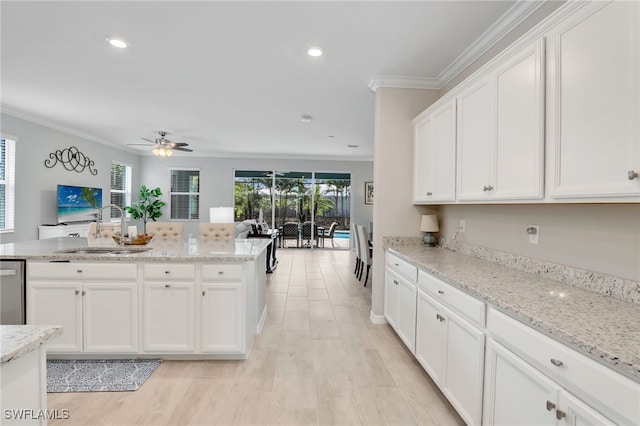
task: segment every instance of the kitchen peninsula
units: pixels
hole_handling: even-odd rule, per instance
[[[256,334],[260,332],[266,318],[266,292],[265,251],[270,241],[258,239],[191,241],[154,239],[146,246],[119,246],[110,239],[80,238],[55,238],[0,245],[0,259],[25,259],[27,263],[27,324],[61,324],[65,333],[49,345],[48,353],[60,358],[127,357],[134,355],[179,359],[244,359],[248,357]]]

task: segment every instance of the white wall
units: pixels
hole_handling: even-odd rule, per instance
[[[109,204],[110,170],[112,160],[127,163],[134,167],[133,186],[138,187],[137,173],[139,156],[65,132],[2,113],[0,134],[5,137],[17,139],[16,148],[16,197],[15,232],[0,234],[0,242],[4,243],[37,239],[37,226],[43,224],[55,224],[57,219],[56,206],[56,190],[58,184],[98,187],[103,188],[103,205]],[[87,169],[81,173],[66,170],[62,165],[58,164],[52,168],[45,167],[44,161],[49,159],[49,155],[57,150],[63,150],[73,146],[96,163],[94,167],[98,172],[95,177]],[[104,213],[108,218],[108,210]]]
[[[374,257],[372,280],[372,314],[376,316],[384,314],[384,252],[382,248],[382,236],[419,236],[420,209],[412,205],[413,181],[413,126],[410,121],[438,98],[438,91],[405,89],[380,88],[376,93],[376,110],[374,181],[375,195],[374,199],[373,230]]]

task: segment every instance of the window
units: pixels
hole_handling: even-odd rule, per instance
[[[0,232],[12,232],[14,228],[15,194],[15,141],[7,139],[0,139]]]
[[[199,169],[171,169],[170,215],[171,219],[190,219],[199,220]]]
[[[124,209],[125,206],[131,205],[131,175],[132,167],[119,163],[112,163],[111,168],[110,199],[110,203],[118,206]],[[113,219],[120,219],[120,213],[117,208],[111,207],[110,216]]]

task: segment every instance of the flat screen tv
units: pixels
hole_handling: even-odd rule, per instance
[[[57,223],[86,222],[95,221],[102,206],[102,188],[81,187],[65,185],[57,185]]]

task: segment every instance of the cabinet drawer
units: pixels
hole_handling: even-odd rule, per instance
[[[62,263],[58,262],[28,262],[27,269],[29,278],[37,278],[52,279],[65,278],[88,279],[136,279],[137,275],[137,264],[131,264],[99,263],[66,262]]]
[[[640,424],[640,385],[624,376],[553,339],[502,313],[490,308],[487,315],[487,329],[506,346],[548,375],[602,413],[615,419],[626,420],[621,423]]]
[[[477,325],[484,326],[485,320],[486,304],[472,296],[465,293],[421,270],[418,273],[418,285],[420,289],[430,294],[437,300],[446,305],[458,314],[464,317]]]
[[[243,269],[242,265],[230,264],[214,264],[210,265],[202,265],[202,279],[207,281],[232,280],[241,280],[243,276]]]
[[[387,251],[386,260],[387,266],[388,266],[408,279],[414,283],[417,279],[417,267],[411,264],[388,252]]]
[[[195,279],[195,268],[193,264],[144,264],[144,275],[145,279]]]

